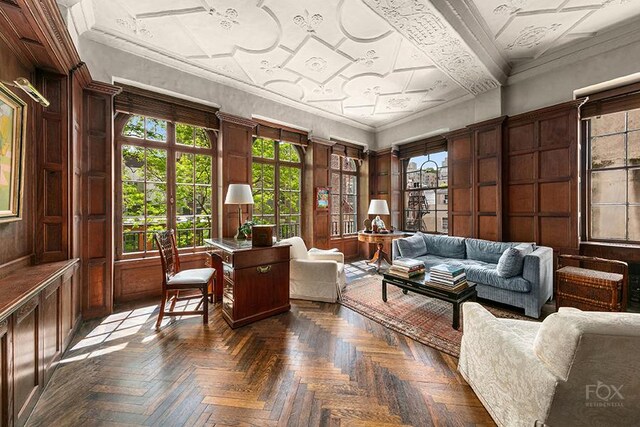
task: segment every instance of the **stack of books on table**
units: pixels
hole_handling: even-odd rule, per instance
[[[466,275],[463,266],[457,265],[440,264],[430,268],[430,283],[439,287],[454,291],[458,291],[467,287]]]
[[[394,260],[392,265],[389,270],[389,273],[405,278],[410,278],[415,276],[420,275],[425,273],[425,266],[421,261],[407,258],[399,258]]]

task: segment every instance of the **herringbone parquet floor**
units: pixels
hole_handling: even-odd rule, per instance
[[[100,321],[85,323],[77,335],[75,343],[65,355],[27,424],[34,426],[150,425],[285,426],[388,426],[407,425],[422,426],[493,425],[491,418],[456,371],[457,360],[402,336],[340,305],[293,301],[291,312],[232,331],[221,317],[220,306],[212,307],[209,327],[203,327],[200,316],[166,322],[158,333],[153,329],[156,305],[120,312]]]

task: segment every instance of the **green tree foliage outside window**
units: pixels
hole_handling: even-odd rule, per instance
[[[205,239],[212,236],[212,188],[213,184],[211,144],[204,129],[189,125],[133,115],[123,129],[123,136],[128,137],[121,147],[122,157],[121,161],[122,209],[122,253],[150,251],[154,249],[153,233],[169,228],[175,228],[177,247],[184,248],[202,246]],[[166,148],[151,147],[146,141],[168,143]],[[175,172],[170,180],[168,171],[175,167]],[[180,150],[180,146],[190,147],[188,152]],[[175,129],[175,136],[167,134],[170,129]],[[174,195],[173,203],[169,203],[170,195]]]
[[[287,238],[293,236],[300,235],[301,217],[301,197],[302,161],[299,150],[291,143],[264,138],[256,138],[253,143],[252,186],[254,200],[253,211],[253,221],[257,224],[275,224],[278,238]]]

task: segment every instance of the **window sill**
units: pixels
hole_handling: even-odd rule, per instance
[[[640,250],[640,244],[634,243],[624,243],[612,242],[590,241],[582,241],[579,246],[590,246],[620,248],[632,249],[636,250]]]

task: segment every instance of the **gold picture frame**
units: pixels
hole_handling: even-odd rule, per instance
[[[20,220],[22,215],[24,175],[24,158],[26,131],[27,104],[0,82],[0,222],[7,222]]]

